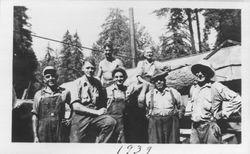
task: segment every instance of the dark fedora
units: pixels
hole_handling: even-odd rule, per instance
[[[165,68],[163,69],[157,70],[157,71],[151,78],[150,82],[154,82],[158,80],[159,79],[165,79],[165,77],[169,74],[170,70]]]

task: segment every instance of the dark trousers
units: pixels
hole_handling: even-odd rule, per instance
[[[190,143],[193,144],[208,144],[206,143],[213,144],[217,144],[222,143],[221,132],[220,128],[217,124],[216,122],[193,122],[192,127],[190,139]]]
[[[116,124],[116,123],[115,119],[114,119],[108,115],[95,116],[91,115],[83,114],[73,113],[71,129],[70,134],[70,142],[83,142],[87,143],[92,142],[101,143],[105,143],[108,141],[112,134],[115,128]]]
[[[153,116],[149,117],[149,124],[148,129],[149,143],[179,143],[180,132],[179,127],[179,120],[177,116]]]

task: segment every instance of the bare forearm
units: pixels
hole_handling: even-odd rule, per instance
[[[97,110],[93,109],[91,109],[82,105],[78,103],[74,103],[73,106],[73,110],[78,112],[87,113],[95,115],[99,115],[98,114]]]
[[[37,134],[38,126],[38,117],[35,115],[33,115],[32,118],[33,132],[34,138],[39,136]]]
[[[97,74],[97,77],[100,81],[103,74],[101,70],[99,70]]]

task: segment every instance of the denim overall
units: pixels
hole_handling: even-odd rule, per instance
[[[126,95],[124,91],[124,97],[122,98],[116,98],[114,92],[115,91],[112,91],[113,97],[110,105],[108,109],[108,113],[111,117],[115,119],[117,123],[116,128],[113,135],[111,139],[111,142],[121,143],[125,143],[124,128],[124,114],[126,106]]]
[[[53,96],[47,97],[42,97],[39,103],[38,118],[39,118],[38,125],[38,137],[40,142],[61,142],[62,140],[62,124],[61,122],[64,117],[65,111],[65,105],[62,100],[61,95],[57,95]]]

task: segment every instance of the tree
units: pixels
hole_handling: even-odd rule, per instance
[[[194,39],[194,35],[192,23],[192,18],[193,10],[188,8],[183,10],[186,12],[188,23],[190,33],[190,37],[191,47],[193,52],[196,53],[195,43]]]
[[[239,9],[205,9],[205,11],[203,14],[205,18],[205,25],[206,25],[208,29],[214,28],[217,32],[217,38],[215,44],[216,47],[228,39],[236,41],[241,42],[241,10]]]
[[[170,16],[170,18],[167,25],[167,30],[165,34],[160,37],[161,47],[161,56],[165,59],[169,59],[186,55],[193,53],[191,51],[195,52],[193,47],[191,41],[194,38],[190,38],[192,37],[188,32],[191,26],[186,25],[188,24],[182,24],[185,22],[186,12],[182,10],[184,9],[175,8],[171,9],[165,8],[161,8],[163,9],[155,10],[154,12],[157,16],[161,17],[164,16]]]
[[[200,31],[200,24],[199,17],[198,13],[203,10],[201,9],[194,9],[195,16],[196,20],[197,28],[198,42],[199,46],[199,52],[202,52],[203,51],[202,48],[201,36]]]
[[[72,81],[76,79],[81,76],[82,76],[81,71],[83,55],[81,49],[82,45],[80,41],[80,39],[77,33],[77,31],[73,36],[69,33],[68,29],[63,37],[63,43],[64,41],[63,47],[60,54],[61,54],[60,62],[59,67],[58,73],[59,75],[58,83],[61,84],[67,82]]]
[[[111,42],[113,45],[114,51],[114,55],[118,57],[124,62],[125,67],[130,68],[131,68],[132,64],[131,52],[130,47],[130,39],[129,22],[128,18],[124,15],[123,16],[123,11],[117,8],[111,8],[109,14],[105,20],[104,24],[102,24],[102,31],[99,35],[99,39],[97,41],[93,46],[94,49],[99,50],[93,52],[94,57],[96,60],[98,64],[100,60],[101,60],[103,56],[97,51],[102,51],[102,49],[103,45],[107,42]],[[146,46],[151,45],[153,44],[152,39],[150,35],[146,32],[145,31],[145,27],[139,25],[139,23],[135,23],[135,34],[136,44],[137,50],[143,50]]]
[[[34,87],[35,91],[40,89],[44,86],[43,83],[43,77],[42,73],[43,69],[47,66],[55,66],[53,67],[58,68],[59,66],[59,62],[60,64],[59,58],[56,52],[57,51],[52,48],[51,49],[49,42],[48,45],[46,48],[46,53],[44,57],[44,59],[39,61],[39,64],[35,73],[36,81],[34,83]]]
[[[30,32],[31,25],[26,21],[30,18],[26,15],[27,8],[23,6],[14,6],[14,25],[13,46],[13,83],[16,93],[17,97],[19,98],[21,97],[24,90],[24,89],[28,88],[29,83],[31,83],[35,81],[35,77],[34,73],[38,65],[37,59],[35,54],[32,48],[32,43],[31,30]],[[32,98],[34,96],[28,95]]]

